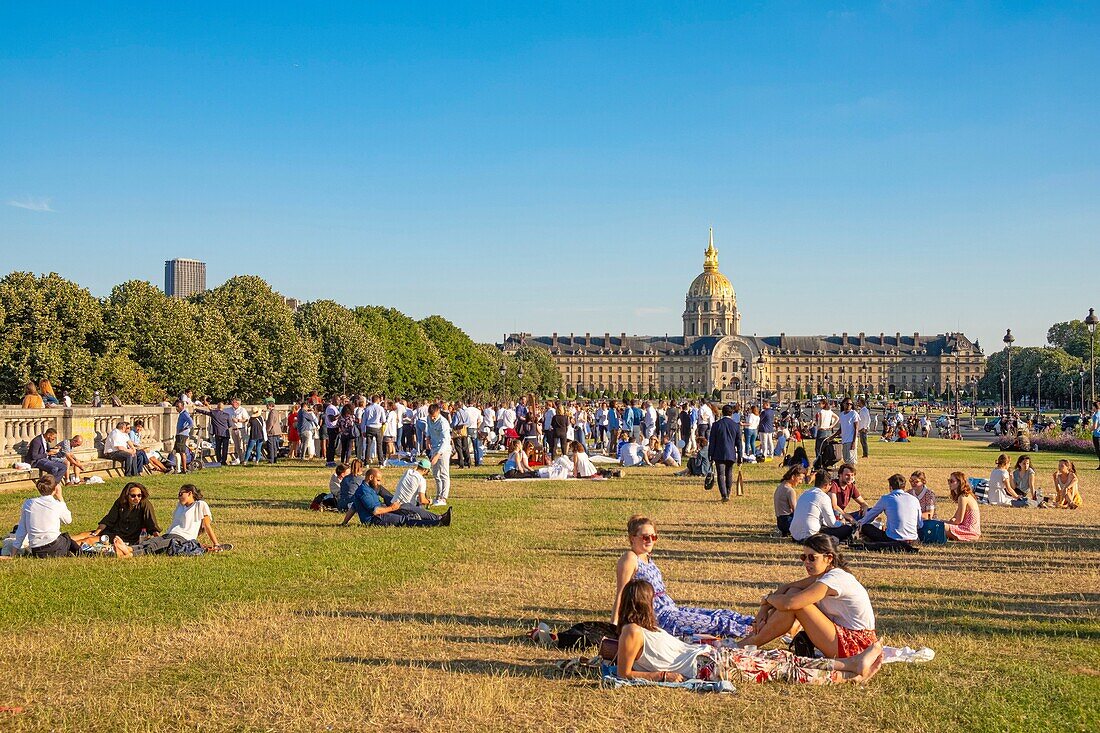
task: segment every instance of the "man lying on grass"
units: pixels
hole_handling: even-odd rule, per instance
[[[179,502],[173,513],[172,521],[166,533],[160,536],[149,537],[138,544],[131,545],[117,535],[114,540],[115,556],[123,558],[154,554],[181,555],[200,555],[207,551],[198,541],[199,534],[205,533],[211,542],[211,551],[229,550],[231,545],[220,545],[212,524],[212,515],[208,504],[204,501],[202,491],[192,484],[186,484],[180,487],[178,495]]]
[[[442,515],[438,515],[420,506],[410,503],[401,503],[402,491],[395,495],[391,503],[384,504],[379,492],[384,490],[380,469],[372,468],[367,471],[365,480],[356,490],[346,514],[339,526],[346,526],[354,515],[358,515],[360,522],[365,525],[417,527],[449,526],[451,521],[451,509]],[[408,473],[416,473],[413,469]]]

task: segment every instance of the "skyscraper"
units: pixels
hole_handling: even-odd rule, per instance
[[[186,298],[192,295],[206,290],[206,264],[197,260],[176,258],[165,262],[164,291],[170,297]]]

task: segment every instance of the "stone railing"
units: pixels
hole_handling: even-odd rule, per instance
[[[160,444],[168,450],[174,438],[177,413],[173,407],[125,405],[118,407],[106,406],[97,408],[87,407],[32,409],[22,409],[18,407],[0,407],[0,466],[7,467],[18,461],[22,461],[31,440],[51,427],[57,430],[59,440],[81,435],[84,443],[76,452],[80,458],[92,458],[99,455],[105,438],[121,419],[131,423],[140,418],[145,424],[143,444]],[[192,413],[202,437],[208,436],[206,416]],[[288,406],[279,404],[278,408],[285,422]],[[254,406],[245,406],[251,412]]]

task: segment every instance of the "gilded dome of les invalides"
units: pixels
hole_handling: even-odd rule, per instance
[[[735,293],[731,282],[718,269],[718,257],[713,241],[713,230],[711,229],[709,245],[705,253],[704,271],[693,280],[687,294],[688,299],[701,298],[715,298],[735,300]]]

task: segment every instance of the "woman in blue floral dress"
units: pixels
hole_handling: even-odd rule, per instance
[[[660,628],[675,636],[686,636],[697,634],[739,638],[750,632],[754,616],[747,616],[728,609],[709,609],[680,606],[667,594],[661,572],[650,556],[657,536],[653,522],[646,517],[635,515],[629,520],[627,529],[631,548],[622,555],[618,562],[616,570],[616,591],[612,619],[617,619],[622,590],[630,580],[639,579],[648,581],[654,587],[654,608]]]

